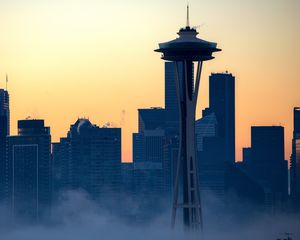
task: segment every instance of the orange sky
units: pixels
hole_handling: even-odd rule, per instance
[[[163,62],[158,54],[153,52],[158,43],[175,38],[177,30],[185,24],[185,0],[112,0],[108,1],[96,0],[12,0],[0,2],[0,75],[3,79],[0,83],[0,87],[5,87],[5,72],[9,73],[9,90],[11,97],[11,120],[12,134],[16,134],[17,120],[28,116],[45,119],[51,130],[54,142],[66,134],[70,125],[79,117],[89,117],[92,122],[99,125],[111,122],[122,128],[123,140],[123,161],[131,161],[131,133],[137,130],[137,109],[164,105],[164,85]],[[198,110],[198,118],[202,110],[208,103],[208,77],[211,72],[230,71],[236,76],[236,129],[237,159],[241,159],[241,147],[250,145],[250,125],[281,125],[285,127],[286,147],[286,156],[288,160],[291,150],[292,118],[292,108],[300,104],[300,63],[298,59],[300,52],[300,2],[296,0],[254,0],[250,1],[230,0],[190,0],[191,25],[201,25],[200,36],[205,39],[218,42],[223,51],[216,54],[216,59],[204,65]]]

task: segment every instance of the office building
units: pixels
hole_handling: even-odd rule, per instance
[[[160,216],[165,212],[165,208],[163,208],[165,201],[165,188],[163,167],[161,162],[135,162],[133,168],[134,166],[134,186],[135,206],[135,210],[136,222],[142,224],[148,223],[152,221],[156,218]]]
[[[195,124],[196,137],[197,143],[197,151],[203,151],[203,139],[209,137],[213,137],[217,136],[217,121],[215,113],[211,113],[208,115],[203,114],[203,116],[202,118],[197,120]],[[204,110],[203,113],[205,112]]]
[[[146,130],[145,129],[143,133],[133,133],[133,160],[135,163],[138,162],[162,162],[163,160],[163,150],[165,138],[165,134],[164,130],[160,129],[155,129],[157,130]]]
[[[223,143],[219,142],[224,145],[223,149],[225,151],[223,155],[224,160],[231,163],[235,163],[235,78],[232,74],[225,72],[227,73],[213,73],[209,78],[209,110],[215,114],[218,125],[217,133],[219,137],[223,139]]]
[[[235,157],[235,78],[232,74],[225,72],[227,73],[213,73],[209,78],[209,108],[204,109],[202,113],[202,118],[196,121],[196,129],[198,156],[199,178],[202,197],[212,193],[220,203],[225,203],[227,193],[229,188],[229,180],[233,172],[229,169],[234,169]],[[206,201],[205,196],[203,201]]]
[[[144,109],[138,109],[138,132],[141,133],[145,131],[143,130],[149,130],[164,129],[165,125],[165,109],[157,107],[152,107],[154,108]]]
[[[244,171],[264,189],[265,199],[264,198],[265,210],[269,213],[274,214],[284,210],[284,203],[286,202],[288,195],[288,173],[287,162],[284,157],[284,128],[280,126],[256,126],[251,128],[251,149],[247,148],[247,152],[244,156],[246,157],[245,162],[243,167]]]
[[[57,184],[57,189],[67,189],[82,190],[88,193],[91,198],[104,204],[114,204],[117,200],[117,196],[120,190],[121,174],[121,128],[113,128],[99,127],[93,124],[87,119],[78,119],[71,127],[66,138],[62,138],[60,143],[54,145],[53,150],[54,163],[55,163],[61,174],[60,179]]]
[[[291,196],[293,208],[293,210],[300,211],[300,107],[295,107],[293,113],[293,119],[294,119],[293,123],[294,127],[293,131],[292,150],[291,160],[290,177],[290,182]]]
[[[10,131],[10,120],[9,99],[9,95],[7,91],[3,89],[0,89],[0,201],[4,199],[5,195],[5,171],[6,151],[6,137],[9,135]]]
[[[72,164],[71,151],[70,139],[68,138],[60,138],[60,142],[54,143],[52,143],[52,197],[55,202],[59,201],[59,197],[66,191],[72,189],[72,172],[73,168]]]
[[[44,120],[20,120],[18,123],[18,136],[8,136],[7,169],[7,196],[9,200],[13,216],[19,219],[24,219],[35,221],[49,217],[51,200],[51,170],[50,153],[51,141],[50,128],[44,126]]]

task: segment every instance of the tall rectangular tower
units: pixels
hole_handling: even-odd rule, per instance
[[[251,128],[251,156],[253,163],[267,163],[272,164],[279,163],[284,161],[284,128],[280,126],[256,126]]]
[[[275,213],[282,210],[282,204],[287,200],[288,194],[288,174],[287,162],[284,158],[284,128],[280,126],[256,126],[251,128],[251,151],[249,157],[251,158],[246,165],[246,172],[264,189],[266,210],[270,213]]]
[[[166,125],[166,133],[169,134],[174,135],[178,135],[179,133],[179,107],[176,90],[175,67],[175,63],[173,62],[165,62],[165,109],[166,113],[165,117]],[[178,70],[179,74],[180,82],[182,82],[183,72],[183,67],[182,63],[178,63]]]
[[[4,188],[5,190],[5,171],[6,151],[6,137],[9,135],[10,131],[10,120],[9,99],[9,95],[7,91],[3,89],[0,89],[0,199],[1,201],[4,197],[5,193]]]
[[[226,73],[216,73],[211,75],[209,79],[209,105],[210,111],[215,113],[218,126],[218,134],[223,140],[225,152],[224,155],[225,161],[233,163],[235,162],[235,78],[232,74]]]
[[[51,174],[50,151],[51,139],[50,128],[44,126],[44,120],[20,120],[18,123],[18,135],[8,137],[7,180],[8,197],[11,203],[12,215],[18,218],[23,218],[35,221],[45,216],[49,216],[51,200]]]
[[[294,124],[293,136],[292,145],[291,168],[290,170],[291,182],[291,194],[293,202],[294,208],[295,210],[300,211],[300,107],[295,107],[293,112]]]

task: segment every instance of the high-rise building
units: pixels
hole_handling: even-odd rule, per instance
[[[169,135],[178,135],[179,133],[179,104],[177,98],[175,72],[175,66],[174,62],[165,62],[165,107],[166,113],[165,117],[166,125],[166,133]],[[183,72],[183,67],[182,63],[178,63],[178,67],[180,82],[182,82]]]
[[[164,129],[165,125],[165,109],[157,107],[152,107],[154,108],[144,109],[138,109],[138,132],[141,133],[145,131],[143,130],[151,130],[160,129]]]
[[[204,203],[209,200],[205,199],[205,196],[213,195],[220,203],[224,204],[226,200],[230,182],[230,177],[235,172],[230,170],[234,169],[235,157],[235,78],[232,74],[225,72],[227,73],[219,73],[211,74],[209,81],[209,108],[204,109],[202,113],[202,118],[196,121],[196,129],[198,153],[199,179]]]
[[[18,136],[8,136],[7,178],[7,196],[11,206],[13,216],[18,217],[18,219],[26,218],[35,221],[41,219],[44,217],[49,217],[51,200],[51,168],[50,153],[51,141],[50,128],[44,126],[44,120],[20,120],[18,123]]]
[[[208,115],[203,115],[203,117],[202,118],[197,120],[195,124],[196,137],[197,141],[197,151],[203,151],[203,139],[209,137],[216,137],[217,135],[217,121],[215,113],[212,113]]]
[[[54,201],[57,201],[59,197],[64,191],[72,189],[72,168],[73,170],[71,155],[70,139],[68,138],[60,138],[60,142],[54,143],[52,143],[52,192],[52,196]]]
[[[255,126],[251,128],[251,151],[252,161],[255,163],[269,163],[273,164],[278,163],[282,163],[284,160],[284,128],[280,126]]]
[[[295,107],[294,110],[294,132],[293,130],[294,135],[299,135],[300,133],[300,107]]]
[[[207,196],[214,195],[214,197],[219,203],[224,205],[230,196],[227,195],[229,189],[231,189],[230,183],[233,176],[243,176],[240,174],[236,174],[236,170],[234,165],[235,161],[235,78],[232,74],[225,72],[227,73],[219,73],[211,74],[209,81],[209,108],[204,109],[202,113],[202,118],[196,121],[196,130],[198,154],[199,180],[201,187],[201,194],[203,197],[204,204],[207,205],[211,201],[205,197]]]
[[[145,223],[149,222],[162,214],[165,209],[163,207],[165,196],[165,187],[164,174],[162,162],[134,162],[134,190],[135,188],[134,194],[136,198],[136,219],[137,223]]]
[[[280,126],[257,126],[251,128],[251,149],[248,148],[245,161],[245,165],[243,167],[244,171],[264,189],[265,197],[265,207],[267,212],[271,213],[275,213],[283,209],[283,204],[287,200],[288,192],[288,174],[287,162],[284,158],[284,128]]]
[[[117,201],[117,196],[120,190],[121,172],[121,128],[108,128],[95,126],[87,119],[78,119],[71,127],[69,132],[67,138],[62,138],[59,144],[55,144],[53,149],[54,165],[59,164],[55,169],[60,169],[61,177],[60,175],[61,182],[58,181],[57,185],[62,185],[56,189],[80,189],[86,191],[93,199],[105,204],[114,203]]]
[[[170,157],[166,155],[167,138],[164,127],[165,120],[164,118],[165,110],[158,108],[152,108],[148,109],[139,109],[138,121],[139,123],[139,133],[133,133],[133,171],[134,195],[136,199],[135,201],[139,203],[136,212],[136,218],[137,222],[146,222],[156,217],[162,213],[161,203],[163,199],[170,197],[170,190],[167,186],[171,173],[170,166],[171,168],[170,162],[165,157]]]
[[[126,223],[133,224],[137,213],[137,208],[138,204],[136,204],[135,192],[134,185],[134,164],[131,162],[123,162],[121,165],[121,188],[120,192],[121,200],[119,203],[119,207],[120,211],[119,210],[118,216],[122,218]]]
[[[3,200],[5,193],[4,191],[5,187],[5,170],[6,150],[6,137],[9,135],[10,131],[10,121],[9,100],[9,95],[7,91],[3,89],[0,89],[0,201]]]
[[[292,149],[291,162],[290,175],[291,179],[290,181],[291,191],[291,195],[294,209],[297,211],[300,211],[300,107],[295,107],[294,110],[294,128],[293,132]]]
[[[210,75],[209,82],[209,107],[210,111],[215,113],[218,126],[218,136],[223,139],[224,149],[225,151],[223,155],[224,160],[228,162],[235,163],[235,78],[232,74],[228,73],[215,73]]]
[[[164,130],[160,129],[155,129],[157,130],[144,130],[144,132],[140,133],[133,133],[133,160],[135,163],[140,162],[162,162],[163,160],[163,150],[165,138],[165,134]]]

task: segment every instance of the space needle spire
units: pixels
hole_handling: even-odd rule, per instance
[[[190,27],[190,23],[189,14],[189,2],[187,5],[187,16],[186,23],[186,27]]]
[[[175,72],[175,84],[176,88],[179,112],[179,150],[176,168],[176,175],[174,187],[172,213],[172,227],[175,226],[177,211],[182,208],[183,223],[187,230],[194,231],[202,231],[202,209],[201,205],[198,166],[198,159],[196,153],[195,120],[196,116],[196,110],[198,95],[200,84],[200,79],[203,63],[214,58],[212,53],[220,51],[217,47],[217,43],[206,41],[197,37],[198,33],[195,28],[190,28],[189,17],[189,5],[187,5],[187,22],[185,28],[181,28],[178,34],[180,38],[159,44],[159,48],[154,51],[161,52],[163,60],[174,62]],[[196,68],[196,75],[194,78],[194,65]],[[179,69],[182,65],[182,71]],[[180,183],[182,187],[180,192]]]

